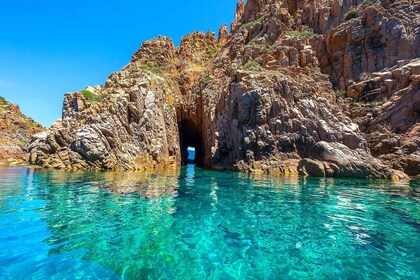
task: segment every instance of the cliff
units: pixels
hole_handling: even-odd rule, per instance
[[[32,135],[41,132],[44,128],[30,118],[21,113],[19,106],[10,103],[2,97],[0,97],[0,165],[14,165],[27,163],[27,146],[30,141]]]
[[[31,162],[45,167],[69,169],[103,168],[110,169],[134,169],[157,168],[186,163],[188,146],[196,147],[196,163],[208,168],[255,172],[297,173],[324,176],[370,178],[404,177],[404,172],[414,175],[419,174],[419,82],[418,63],[420,39],[419,16],[420,5],[411,1],[314,1],[248,0],[246,4],[240,0],[230,34],[225,26],[221,27],[218,38],[213,34],[195,32],[184,37],[177,49],[169,38],[161,37],[145,42],[122,71],[111,75],[103,86],[90,87],[80,92],[65,95],[62,123],[29,144]]]

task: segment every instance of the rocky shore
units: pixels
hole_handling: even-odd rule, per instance
[[[259,173],[291,173],[331,177],[376,178],[403,178],[420,175],[420,2],[411,0],[383,1],[367,0],[314,0],[306,1],[248,0],[246,4],[240,0],[230,29],[225,25],[220,28],[219,34],[195,32],[184,37],[177,48],[168,37],[159,37],[144,43],[121,72],[111,74],[105,84],[65,95],[62,120],[51,127],[46,133],[39,134],[29,143],[30,162],[47,168],[68,169],[115,169],[138,170],[184,164],[186,160],[188,147],[195,147],[197,164],[207,168]]]

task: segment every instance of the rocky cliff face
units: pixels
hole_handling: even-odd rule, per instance
[[[395,169],[402,170],[411,175],[420,175],[419,125],[420,119],[420,91],[419,87],[420,79],[420,1],[371,1],[343,1],[342,9],[337,9],[337,1],[330,1],[327,15],[335,14],[339,18],[344,18],[338,24],[334,24],[329,15],[314,21],[314,17],[306,16],[306,22],[312,26],[327,26],[321,31],[325,34],[321,39],[316,41],[315,46],[322,71],[328,74],[333,85],[342,92],[344,98],[339,98],[340,104],[346,114],[352,118],[359,126],[373,155]],[[314,14],[308,7],[306,15]]]
[[[31,163],[54,168],[104,168],[140,169],[186,163],[187,146],[195,147],[197,163],[209,168],[256,172],[306,173],[318,176],[325,176],[390,178],[396,176],[403,177],[401,170],[415,175],[418,150],[419,85],[417,60],[419,48],[419,4],[408,1],[300,1],[248,0],[246,4],[240,0],[230,34],[225,26],[221,27],[218,39],[211,33],[192,33],[183,38],[177,49],[167,37],[160,37],[144,43],[121,72],[112,74],[104,85],[69,94],[65,97],[62,123],[51,128],[48,134],[33,141],[29,146]],[[401,150],[383,150],[383,140],[396,138]],[[384,122],[390,122],[387,132],[378,129]],[[379,138],[371,134],[378,131]],[[408,156],[403,161],[401,155]]]
[[[27,146],[33,134],[41,132],[44,128],[42,126],[26,116],[22,114],[18,106],[10,103],[0,96],[0,165],[13,165],[27,163],[27,151],[26,153]]]

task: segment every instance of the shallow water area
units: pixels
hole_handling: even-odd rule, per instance
[[[52,171],[22,167],[0,167],[0,279],[265,279],[420,279],[420,181],[403,182],[291,177],[282,177],[211,171],[189,166],[159,173],[113,172],[74,172]]]

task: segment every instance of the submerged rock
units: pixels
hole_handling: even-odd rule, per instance
[[[219,31],[219,39],[213,34],[195,32],[184,37],[177,49],[169,38],[161,37],[145,42],[122,71],[111,75],[104,85],[65,95],[62,124],[51,128],[47,134],[33,140],[29,147],[31,162],[45,167],[74,169],[95,168],[118,169],[138,169],[155,168],[186,163],[188,146],[196,147],[196,163],[208,168],[255,172],[303,173],[315,176],[374,178],[404,177],[403,172],[394,172],[393,168],[417,174],[418,130],[413,128],[414,123],[418,123],[418,91],[417,64],[419,36],[417,3],[378,1],[370,6],[361,1],[270,1],[251,0],[239,2],[231,32],[223,25]],[[396,129],[394,133],[408,137],[397,137],[398,146],[405,147],[403,153],[393,150],[394,144],[373,139],[373,130],[386,120]],[[352,106],[363,100],[367,90],[384,90],[389,101],[374,107],[364,104]],[[354,100],[347,104],[333,90],[347,90]],[[361,80],[365,71],[378,72],[374,77]],[[402,155],[396,163],[386,148]],[[398,66],[399,59],[413,59],[405,66]],[[404,10],[411,22],[397,13]],[[395,29],[394,36],[386,33]],[[392,52],[393,43],[398,49]]]

